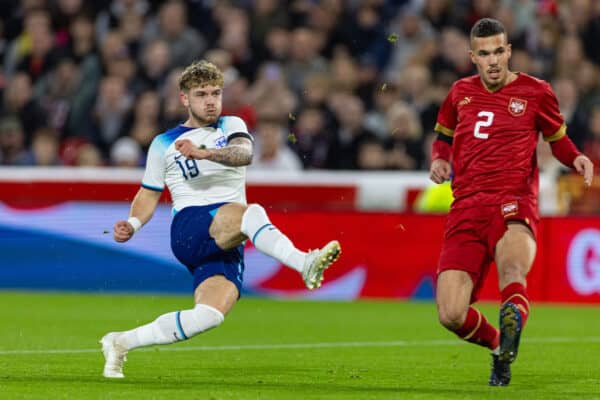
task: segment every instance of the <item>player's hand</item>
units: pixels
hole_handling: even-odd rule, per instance
[[[189,159],[195,159],[200,160],[208,158],[210,153],[208,150],[196,147],[189,139],[183,139],[175,142],[175,148],[184,156]]]
[[[582,154],[577,156],[573,162],[573,165],[577,172],[584,177],[584,182],[587,187],[591,186],[594,173],[593,170],[593,164],[589,158]]]
[[[430,174],[430,179],[434,182],[438,184],[442,183],[450,179],[451,170],[451,166],[449,162],[445,160],[441,159],[436,159],[431,163]]]
[[[134,232],[134,228],[128,221],[122,220],[116,222],[114,226],[113,236],[115,241],[120,242],[125,242],[129,240],[133,236]]]

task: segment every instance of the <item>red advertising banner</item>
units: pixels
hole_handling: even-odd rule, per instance
[[[327,272],[327,284],[344,288],[348,292],[338,298],[372,297],[399,298],[431,298],[446,217],[387,213],[328,213],[314,212],[286,213],[272,212],[271,217],[274,223],[290,235],[301,248],[319,246],[331,239],[339,239],[343,249],[342,256],[336,265]],[[546,218],[541,221],[538,243],[538,254],[528,277],[528,288],[532,301],[600,303],[600,218]],[[298,291],[302,287],[289,269],[281,268],[279,272],[258,285],[257,289],[281,293]],[[492,267],[479,300],[499,301],[499,294],[496,270]]]

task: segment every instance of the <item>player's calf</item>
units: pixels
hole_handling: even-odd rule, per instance
[[[124,378],[122,369],[126,354],[130,350],[141,347],[160,344],[168,344],[188,339],[200,333],[216,327],[223,322],[224,318],[223,314],[215,308],[204,304],[198,304],[192,309],[168,313],[160,316],[153,322],[125,332],[115,332],[105,335],[100,341],[105,358],[105,363],[103,375],[109,378]]]

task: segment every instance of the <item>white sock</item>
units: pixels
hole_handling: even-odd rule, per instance
[[[251,241],[256,248],[262,252],[274,258],[284,264],[300,272],[302,272],[306,255],[306,253],[297,249],[286,235],[285,235],[271,223],[263,207],[257,204],[251,204],[245,212],[242,219],[241,230]]]
[[[151,345],[160,344],[168,344],[184,340],[215,327],[224,321],[224,315],[218,310],[210,306],[203,304],[198,304],[192,309],[174,312],[161,315],[157,319],[150,323],[121,333],[117,338],[117,342],[128,350]]]

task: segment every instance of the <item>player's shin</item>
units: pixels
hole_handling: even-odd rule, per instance
[[[255,247],[262,252],[276,259],[286,265],[300,272],[303,270],[306,254],[295,247],[289,238],[273,225],[269,219],[263,207],[257,204],[253,204],[247,207],[242,219],[241,230],[252,242]]]
[[[223,322],[224,318],[223,314],[218,310],[213,307],[203,304],[198,304],[192,309],[168,313],[160,316],[152,322],[134,329],[121,333],[117,339],[117,342],[128,350],[151,345],[162,344],[167,344],[188,339],[200,333],[216,327]]]
[[[499,330],[490,324],[482,313],[473,307],[469,307],[465,321],[462,326],[455,331],[456,335],[464,340],[493,350],[497,348],[499,344]]]

